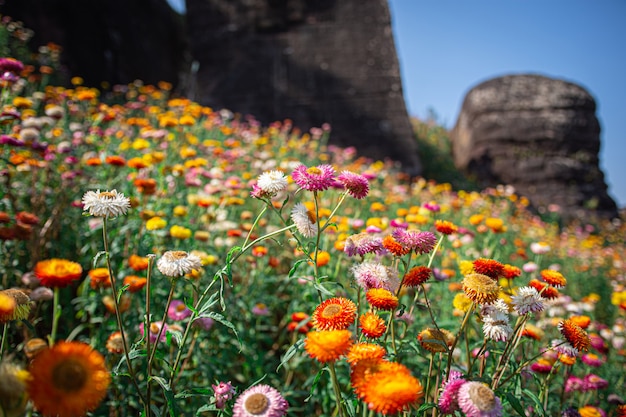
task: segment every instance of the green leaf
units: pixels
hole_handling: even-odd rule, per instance
[[[533,392],[527,389],[524,389],[523,392],[526,395],[532,400],[535,405],[535,409],[534,412],[541,412],[540,415],[545,416],[546,412],[541,401],[540,400]]]
[[[519,400],[514,394],[510,392],[505,392],[506,399],[511,406],[520,416],[525,417],[525,413],[523,408]]]
[[[278,366],[276,370],[278,372],[282,366],[283,366],[299,351],[301,351],[304,344],[304,340],[300,338],[295,344],[291,346],[283,356],[281,362]]]
[[[305,263],[309,260],[307,259],[300,259],[296,261],[290,270],[288,274],[288,278],[292,278],[300,265],[303,263]]]
[[[433,409],[437,407],[437,405],[436,403],[428,402],[430,403],[425,403],[421,405],[417,411],[417,413],[418,415],[428,410]]]
[[[179,409],[176,404],[174,395],[168,382],[164,378],[156,376],[152,376],[151,379],[157,382],[163,389],[167,404],[170,412],[170,416],[175,417],[181,415],[182,410]]]
[[[195,319],[202,318],[210,318],[222,324],[232,330],[236,337],[241,349],[243,346],[238,333],[234,325],[222,315],[218,313],[208,311],[203,313]]]

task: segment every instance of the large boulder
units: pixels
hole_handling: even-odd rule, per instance
[[[533,207],[541,211],[551,205],[558,205],[566,218],[583,217],[593,214],[605,217],[617,217],[617,206],[608,193],[603,173],[599,167],[600,125],[595,114],[596,106],[594,98],[582,87],[570,82],[538,75],[523,74],[504,76],[488,80],[472,88],[465,97],[458,120],[451,133],[453,155],[456,166],[474,177],[484,186],[503,184],[513,185],[518,193],[528,197]]]

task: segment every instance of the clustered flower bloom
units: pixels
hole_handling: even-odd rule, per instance
[[[115,190],[101,192],[99,190],[95,191],[89,191],[85,193],[82,199],[83,209],[89,212],[89,214],[98,217],[116,217],[120,215],[124,215],[131,206],[129,198],[124,197],[124,193],[119,193]]]

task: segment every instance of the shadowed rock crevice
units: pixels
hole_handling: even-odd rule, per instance
[[[583,88],[573,83],[538,75],[510,75],[489,80],[474,87],[466,95],[459,117],[451,135],[454,160],[457,167],[473,175],[485,186],[504,184],[514,185],[518,193],[528,197],[533,206],[541,210],[552,204],[558,205],[566,218],[582,217],[592,214],[610,217],[617,216],[616,204],[608,194],[604,176],[599,167],[600,125],[595,114],[596,104],[592,96]]]

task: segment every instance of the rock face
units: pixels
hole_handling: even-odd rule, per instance
[[[595,214],[605,217],[617,217],[616,204],[608,194],[604,176],[599,167],[600,126],[595,114],[596,104],[592,96],[583,88],[573,83],[538,75],[509,75],[486,81],[472,88],[465,97],[458,120],[451,133],[454,160],[457,167],[474,176],[485,186],[509,184],[514,186],[518,194],[528,197],[532,205],[540,210],[551,204],[558,204],[566,218],[572,218]]]
[[[187,23],[192,55],[198,64],[195,100],[215,108],[227,108],[239,113],[252,115],[263,123],[288,118],[303,131],[329,122],[332,128],[330,142],[342,146],[355,146],[361,155],[377,158],[389,157],[402,162],[406,171],[415,175],[421,172],[416,143],[404,101],[398,61],[391,26],[390,11],[386,0],[187,0]]]

